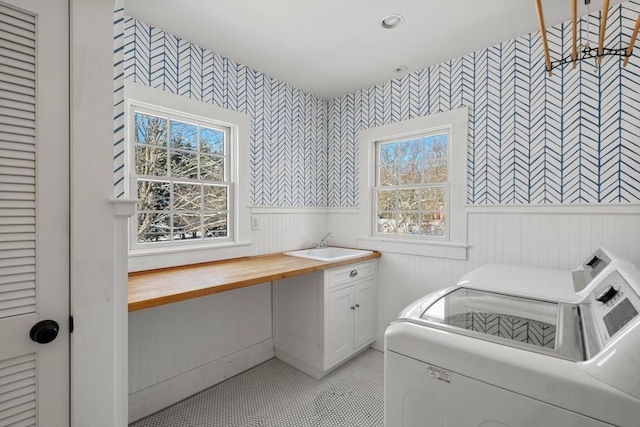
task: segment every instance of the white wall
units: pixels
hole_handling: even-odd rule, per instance
[[[584,207],[469,207],[467,216],[468,226],[468,259],[464,261],[397,254],[385,252],[379,260],[377,339],[374,347],[382,350],[384,330],[402,308],[423,295],[454,284],[465,272],[487,263],[500,263],[570,270],[575,268],[596,248],[604,246],[640,266],[640,206],[612,207],[602,206]],[[136,419],[165,407],[272,357],[270,284],[252,287],[131,313],[129,317],[130,339],[129,344],[130,420]],[[314,209],[254,208],[251,213],[257,217],[259,229],[254,231],[254,251],[256,255],[310,247],[328,231],[334,233],[329,244],[357,247],[357,209]]]
[[[252,215],[257,219],[259,230],[253,231],[254,245],[254,254],[258,255],[312,247],[326,234],[328,217],[325,208],[312,208],[308,209],[302,208],[252,208]]]
[[[404,307],[418,298],[438,289],[453,285],[465,273],[472,269],[488,263],[497,263],[568,270],[578,267],[582,261],[596,249],[603,246],[640,266],[640,206],[610,207],[601,205],[588,207],[471,207],[467,216],[469,249],[467,260],[460,261],[448,259],[406,255],[383,252],[378,265],[378,335],[374,348],[383,349],[383,331]],[[335,243],[355,247],[357,236],[355,232],[357,215],[350,213],[331,213],[327,224],[337,237]]]
[[[271,322],[271,283],[263,284],[129,313],[129,420],[133,421],[162,409],[273,357]]]
[[[129,422],[133,421],[166,407],[273,357],[271,322],[271,283],[259,285],[129,313]],[[257,219],[259,229],[253,231],[254,251],[256,255],[310,247],[323,236],[327,227],[327,215],[324,209],[253,208],[252,213]]]
[[[114,0],[92,1],[70,0],[71,37],[71,262],[71,313],[74,318],[75,329],[72,334],[71,353],[71,421],[74,426],[119,426],[127,423],[126,394],[121,392],[126,386],[126,360],[123,356],[127,351],[121,347],[121,330],[126,327],[125,303],[118,297],[126,293],[126,284],[121,266],[116,266],[118,253],[122,250],[115,246],[117,229],[113,206],[109,203],[113,193],[113,20]]]

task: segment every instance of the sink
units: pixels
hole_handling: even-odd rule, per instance
[[[328,248],[316,249],[307,249],[289,252],[285,252],[284,255],[329,262],[337,261],[354,258],[373,253],[372,251],[344,248],[334,247],[326,247]]]

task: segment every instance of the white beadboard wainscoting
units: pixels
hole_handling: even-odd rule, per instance
[[[257,222],[258,230],[253,231],[254,254],[259,255],[313,247],[327,232],[327,208],[268,208],[252,207],[251,214]],[[332,244],[332,238],[328,242]]]
[[[129,423],[171,405],[224,380],[274,357],[271,322],[271,282],[129,313]]]
[[[274,357],[272,333],[271,283],[249,287],[129,313],[129,423],[142,418]],[[253,231],[253,254],[257,255],[311,247],[327,233],[327,211],[323,208],[252,208],[251,213],[257,219],[258,229]]]
[[[378,315],[376,348],[382,350],[384,330],[402,308],[423,295],[454,284],[467,271],[487,263],[499,263],[573,270],[596,248],[604,246],[640,266],[640,206],[573,206],[547,208],[539,206],[501,207],[468,207],[468,260],[455,260],[384,252],[378,260]],[[183,399],[273,357],[271,319],[271,283],[259,285],[130,313],[129,318],[129,363],[130,421],[134,421]],[[357,247],[358,208],[252,208],[251,212],[257,221],[258,229],[253,231],[253,253],[257,255],[311,247],[329,231],[334,235],[328,240],[331,245]]]
[[[495,263],[570,270],[575,268],[598,247],[605,247],[640,266],[640,205],[620,206],[572,206],[532,206],[494,207],[472,206],[467,209],[468,245],[467,261],[383,252],[378,262],[378,314],[377,337],[374,348],[382,350],[384,330],[403,308],[415,300],[429,293],[455,284],[463,274],[484,264]],[[357,212],[348,211],[343,213],[333,212],[329,214],[328,226],[336,238],[335,245],[356,246],[357,236]]]

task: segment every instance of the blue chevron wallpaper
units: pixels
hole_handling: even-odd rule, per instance
[[[640,59],[636,52],[625,69],[618,58],[607,57],[600,68],[584,61],[573,71],[570,66],[556,70],[550,79],[544,71],[544,59],[539,33],[533,33],[341,97],[328,102],[165,32],[126,16],[120,7],[115,10],[114,130],[115,194],[123,195],[122,112],[120,92],[123,78],[249,114],[253,120],[251,156],[251,202],[257,206],[311,206],[354,207],[358,205],[358,153],[357,136],[358,130],[465,106],[471,107],[468,156],[468,204],[550,204],[627,203],[640,201]],[[627,44],[640,7],[640,1],[632,0],[610,8],[606,46],[615,47]],[[570,24],[561,24],[547,31],[553,58],[565,56],[570,49]],[[580,34],[586,34],[586,20],[580,20]],[[600,12],[591,16],[594,24]]]
[[[328,185],[330,206],[358,206],[357,164],[358,146],[356,139],[358,130],[466,106],[470,107],[468,158],[468,204],[529,204],[624,203],[640,201],[640,58],[636,51],[626,68],[621,67],[622,61],[616,57],[605,57],[600,68],[584,61],[573,71],[570,65],[554,70],[554,76],[549,78],[544,70],[544,55],[539,31],[332,100],[329,107],[329,146]],[[640,9],[640,1],[629,1],[609,9],[606,47],[620,47],[627,45]],[[570,53],[571,27],[569,23],[549,28],[548,36],[552,59],[558,59]],[[591,31],[598,32],[599,12],[592,15]],[[587,26],[584,18],[580,23],[580,33],[585,35]],[[592,33],[590,39],[597,41],[598,33]]]
[[[328,102],[283,82],[129,17],[124,17],[124,78],[139,83],[247,114],[252,118],[251,141],[251,201],[254,206],[310,207],[327,206],[327,148]],[[116,194],[121,194],[122,189],[116,173]],[[116,152],[116,172],[121,165]]]
[[[123,51],[124,47],[124,0],[116,0],[114,4],[114,78],[113,82],[114,96],[114,184],[114,196],[117,198],[124,196],[124,165],[125,158],[124,147],[124,57]]]

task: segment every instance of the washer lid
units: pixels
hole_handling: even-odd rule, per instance
[[[495,264],[488,264],[468,272],[462,277],[457,284],[459,286],[501,293],[515,293],[519,295],[539,299],[549,299],[571,303],[578,303],[582,298],[575,293],[571,271]]]
[[[429,325],[477,338],[515,347],[547,354],[572,360],[584,360],[584,350],[579,325],[579,312],[577,306],[561,303],[503,294],[461,287],[442,296],[429,305],[419,316],[419,320]]]

